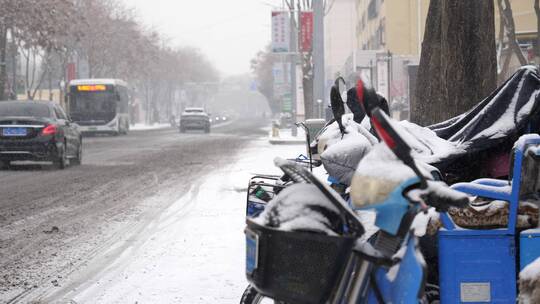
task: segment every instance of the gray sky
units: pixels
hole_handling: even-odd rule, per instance
[[[271,35],[270,21],[271,4],[281,5],[282,1],[278,0],[139,0],[122,0],[130,7],[134,7],[144,23],[156,29],[162,34],[171,39],[171,45],[193,46],[200,49],[218,69],[224,76],[249,72],[249,60],[270,41]]]

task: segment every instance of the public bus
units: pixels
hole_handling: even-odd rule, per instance
[[[129,117],[129,103],[128,84],[122,80],[116,79],[77,79],[69,82],[68,87],[66,106],[72,120],[80,126],[80,130],[84,133],[107,133],[115,135],[128,133],[130,124]]]

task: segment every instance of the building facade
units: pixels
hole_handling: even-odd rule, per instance
[[[418,64],[420,56],[422,42],[427,14],[429,7],[429,0],[355,0],[355,6],[357,18],[354,27],[357,44],[354,51],[349,54],[341,69],[342,74],[346,76],[349,83],[354,83],[360,75],[372,83],[379,93],[387,98],[396,118],[407,118],[411,82],[409,76],[410,67]]]
[[[325,16],[324,20],[325,38],[324,44],[325,46],[325,73],[329,79],[331,79],[341,75],[341,71],[344,61],[350,54],[354,52],[357,47],[357,38],[355,30],[355,24],[357,19],[356,0],[335,0]]]
[[[392,109],[399,113],[396,118],[407,118],[408,105],[414,94],[416,73],[420,59],[421,49],[430,0],[354,0],[354,13],[349,12],[352,6],[350,2],[345,0],[335,0],[342,5],[325,16],[325,44],[326,76],[328,80],[337,75],[344,76],[351,86],[360,75],[369,80],[380,93],[387,98]],[[517,40],[528,63],[540,63],[540,58],[535,58],[533,48],[538,38],[537,31],[537,19],[534,7],[535,0],[510,0],[512,8]],[[511,54],[506,37],[500,40],[500,14],[495,0],[495,23],[499,66],[510,55],[510,60],[507,75],[501,75],[501,79],[505,79],[521,65],[516,56]],[[347,25],[354,28],[346,29]],[[350,18],[356,18],[352,23]],[[352,48],[351,43],[356,43]]]
[[[528,63],[532,63],[540,64],[540,58],[535,58],[533,47],[537,42],[538,37],[537,30],[537,19],[534,7],[534,0],[509,0],[514,21],[516,38],[523,54]],[[497,3],[495,6],[495,30],[497,43],[499,70],[504,74],[499,76],[499,82],[510,77],[513,72],[521,65],[515,54],[513,54],[508,46],[508,42],[503,32],[500,31],[502,26],[500,14]],[[502,67],[508,56],[509,58],[509,65],[506,71],[502,71]]]
[[[394,54],[403,55],[419,55],[421,50],[421,43],[424,32],[425,23],[429,5],[429,0],[356,0],[356,6],[358,17],[355,29],[358,43],[357,49],[362,50],[381,50],[388,51]]]

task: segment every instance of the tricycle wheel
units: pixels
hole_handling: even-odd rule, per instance
[[[424,303],[429,304],[439,304],[440,302],[440,295],[439,286],[427,283],[424,290],[425,291],[424,296]]]
[[[280,301],[276,301],[272,299],[266,297],[259,293],[252,285],[248,285],[242,296],[241,301],[240,299],[240,304],[264,304],[268,303],[281,304],[287,304],[284,302]]]

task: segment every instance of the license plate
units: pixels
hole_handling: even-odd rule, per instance
[[[256,202],[248,201],[247,212],[247,216],[252,217],[256,217],[261,213],[263,212],[265,208],[265,204],[263,204]]]
[[[3,128],[2,135],[5,136],[26,136],[27,134],[27,129],[23,127],[10,127],[6,128]]]
[[[97,127],[89,127],[89,130],[92,131],[96,131],[97,129]]]
[[[258,267],[259,239],[258,235],[251,231],[246,229],[245,233],[246,237],[246,273],[251,274]]]

